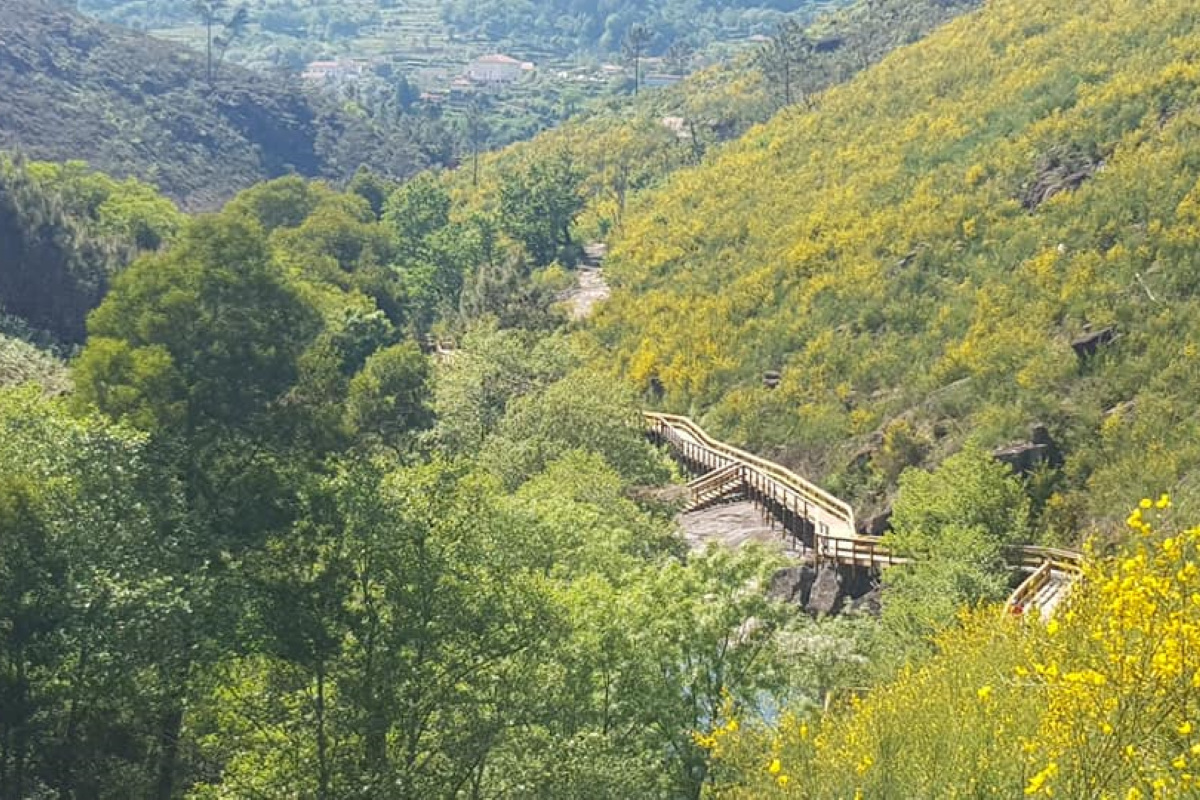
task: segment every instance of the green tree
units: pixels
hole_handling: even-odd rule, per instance
[[[446,186],[440,177],[427,173],[404,185],[390,197],[385,207],[384,223],[396,236],[396,256],[393,267],[402,288],[409,326],[416,331],[425,331],[438,319],[450,319],[458,312],[465,279],[473,270],[485,267],[496,260],[498,232],[490,214],[475,213],[451,221],[451,202]]]
[[[460,313],[466,320],[494,319],[501,327],[543,331],[555,330],[564,320],[561,310],[553,307],[558,298],[558,288],[539,279],[540,275],[531,270],[525,258],[518,255],[509,255],[500,259],[481,263],[465,281],[459,304]]]
[[[479,160],[481,149],[485,144],[490,133],[486,118],[486,109],[482,100],[478,95],[473,95],[469,101],[463,119],[463,132],[470,149],[472,160],[472,185],[478,188],[479,180]]]
[[[527,330],[501,329],[492,321],[485,320],[474,325],[466,331],[453,358],[440,365],[434,385],[433,407],[437,421],[433,436],[441,450],[456,458],[474,455],[496,428],[510,404],[517,398],[542,389],[564,376],[577,361],[561,336],[544,337]]]
[[[229,10],[227,0],[192,0],[192,7],[206,29],[206,79],[209,86],[213,85],[217,71],[229,46],[244,30],[249,20],[249,13],[246,5],[241,5]],[[214,61],[214,46],[220,51]]]
[[[272,236],[273,250],[283,262],[319,282],[326,282],[344,288],[357,286],[356,273],[365,272],[388,263],[392,257],[393,244],[388,232],[378,225],[367,201],[354,193],[325,196],[296,226],[278,230]]]
[[[27,173],[38,183],[56,195],[69,216],[88,224],[99,234],[132,243],[138,251],[157,250],[172,239],[182,225],[183,216],[173,202],[162,195],[152,186],[132,178],[120,181],[90,169],[85,161],[69,161],[64,163],[31,162],[26,165]]]
[[[347,192],[361,197],[367,201],[377,219],[382,217],[384,206],[387,200],[396,189],[395,183],[380,175],[364,165],[360,166],[347,186]]]
[[[272,262],[260,227],[230,215],[197,218],[169,253],[143,258],[122,275],[103,304],[89,318],[90,339],[76,367],[79,400],[114,418],[130,417],[147,428],[168,433],[182,432],[197,451],[233,432],[249,436],[265,431],[264,420],[280,414],[280,400],[295,381],[296,360],[318,330],[320,320]]]
[[[493,489],[441,463],[384,474],[377,466],[349,464],[330,480],[336,523],[304,537],[280,539],[278,554],[295,553],[313,568],[296,571],[278,558],[271,559],[282,580],[269,627],[285,633],[275,648],[286,663],[257,660],[237,666],[202,715],[217,735],[209,738],[215,753],[237,752],[218,781],[198,788],[197,797],[304,794],[322,798],[347,795],[451,798],[478,791],[490,753],[505,736],[528,725],[541,705],[536,677],[562,634],[557,606],[543,577],[549,560],[537,541],[536,525],[497,506]],[[296,548],[298,540],[316,543],[306,554]],[[299,753],[300,758],[282,757],[283,751]],[[231,705],[227,697],[247,698]]]
[[[0,562],[0,743],[0,796],[16,798],[30,796],[37,784],[34,748],[47,745],[36,734],[38,716],[45,711],[38,672],[53,670],[60,655],[52,645],[54,631],[63,624],[68,613],[69,587],[67,583],[66,555],[54,545],[51,534],[36,505],[35,490],[8,473],[0,481],[0,547],[5,557]]]
[[[354,434],[400,450],[413,432],[429,427],[432,419],[427,403],[429,361],[414,343],[406,343],[377,351],[367,359],[363,368],[350,382],[345,414],[346,426]]]
[[[935,471],[909,469],[902,474],[887,541],[901,553],[918,557],[936,554],[951,535],[958,531],[975,531],[998,546],[1023,541],[1028,534],[1029,504],[1022,487],[1008,466],[997,461],[981,449],[969,447],[945,460]]]
[[[37,168],[0,158],[0,248],[4,253],[3,267],[0,271],[0,303],[6,311],[70,344],[84,339],[84,321],[88,312],[100,302],[113,276],[134,256],[133,242],[98,231],[90,219],[69,213],[79,198],[70,185],[56,186],[49,180],[39,180]]]
[[[567,151],[563,150],[548,158],[536,161],[524,171],[507,173],[502,180],[500,195],[500,224],[504,231],[523,245],[536,266],[547,266],[562,255],[569,256],[573,241],[571,231],[576,217],[585,204],[582,189],[583,173]]]
[[[625,59],[633,65],[635,82],[634,87],[634,94],[638,95],[641,84],[641,72],[642,60],[647,54],[654,39],[654,31],[646,25],[639,23],[635,23],[629,27],[622,41],[622,53]]]
[[[32,389],[0,392],[0,560],[0,786],[3,797],[150,795],[153,781],[144,764],[155,745],[153,734],[166,692],[155,676],[156,665],[169,656],[188,612],[179,601],[179,586],[163,572],[175,554],[178,495],[170,481],[150,468],[144,438],[93,418],[75,419]]]
[[[383,223],[396,235],[398,251],[401,262],[427,260],[431,257],[431,238],[449,224],[451,200],[440,178],[433,173],[423,173],[404,184],[390,196],[384,206]]]
[[[1005,545],[1025,540],[1029,525],[1029,502],[1022,486],[1006,465],[1000,464],[983,451],[969,448],[945,460],[934,472],[910,468],[901,475],[889,533],[884,542],[897,553],[913,559],[913,563],[890,568],[885,575],[889,595],[884,607],[884,629],[897,658],[926,648],[930,634],[948,625],[963,607],[983,601],[993,602],[1004,599],[1010,575],[1003,553]]]
[[[178,636],[179,652],[160,665],[159,678],[171,693],[159,720],[154,797],[166,800],[174,794],[189,677],[194,666],[233,644],[238,614],[231,612],[240,585],[228,566],[260,546],[269,532],[290,526],[297,507],[289,500],[309,453],[292,437],[300,410],[285,402],[298,377],[298,360],[319,329],[320,319],[269,258],[261,228],[249,220],[223,215],[196,219],[169,253],[141,259],[122,275],[107,298],[89,319],[90,338],[74,369],[78,403],[143,428],[155,437],[156,453],[182,488],[184,511],[176,535],[184,540],[170,566],[195,614]]]
[[[601,454],[583,449],[565,451],[511,495],[511,502],[539,520],[544,545],[553,556],[554,574],[569,581],[603,578],[616,584],[645,565],[669,556],[683,556],[682,543],[671,523],[665,516],[646,509],[628,498],[628,482],[609,465]]]
[[[670,46],[664,55],[664,62],[673,75],[686,75],[690,70],[693,53],[691,48],[681,40],[675,40]]]
[[[807,34],[798,21],[787,19],[780,23],[768,42],[760,47],[756,54],[756,63],[770,82],[776,85],[781,94],[783,105],[790,106],[798,97],[800,67],[806,63],[813,51],[813,46]]]
[[[737,712],[754,708],[764,693],[779,691],[783,678],[775,636],[795,610],[769,601],[760,590],[780,563],[777,557],[755,548],[734,552],[715,548],[682,561],[654,562],[608,587],[584,581],[591,591],[578,597],[572,611],[589,621],[588,635],[582,638],[581,662],[573,664],[588,680],[591,702],[610,732],[629,739],[634,753],[654,753],[660,764],[655,790],[671,797],[698,797],[706,777],[707,757],[693,739],[696,732],[708,729],[730,703]]]
[[[225,213],[238,215],[254,220],[269,234],[280,228],[294,228],[299,226],[323,201],[335,193],[323,183],[309,181],[299,176],[288,176],[258,184],[240,193],[225,206]]]
[[[581,448],[601,454],[610,466],[630,484],[653,485],[663,482],[669,475],[663,455],[645,440],[640,413],[632,394],[603,375],[583,371],[573,373],[540,391],[523,395],[513,401],[480,455],[480,461],[504,479],[505,485],[514,488],[541,471],[561,453]]]

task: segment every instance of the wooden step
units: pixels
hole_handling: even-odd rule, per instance
[[[729,498],[735,494],[744,494],[745,486],[741,466],[735,463],[705,474],[687,484],[692,497],[684,508],[685,512],[693,511],[708,507]]]

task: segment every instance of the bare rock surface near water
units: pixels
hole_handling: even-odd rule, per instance
[[[567,305],[569,314],[573,321],[581,321],[591,316],[597,303],[607,299],[611,293],[603,271],[603,264],[607,251],[607,245],[601,242],[594,242],[583,247],[583,256],[575,271],[576,282],[574,286],[561,294],[559,299]]]
[[[592,313],[596,304],[608,298],[611,293],[601,268],[582,268],[576,269],[577,285],[564,293],[563,299],[568,305],[571,319],[576,321],[588,318]]]
[[[773,530],[758,508],[748,500],[709,508],[698,511],[683,513],[678,516],[678,523],[685,539],[693,550],[703,550],[711,543],[718,543],[726,547],[736,549],[752,542],[768,545],[782,551],[786,550],[782,532],[777,524]]]

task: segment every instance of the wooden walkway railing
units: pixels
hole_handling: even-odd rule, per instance
[[[806,553],[816,562],[876,570],[906,561],[890,552],[878,537],[857,534],[852,506],[782,466],[710,437],[701,427],[687,417],[653,412],[642,412],[649,436],[658,443],[667,446],[684,466],[701,477],[689,484],[693,509],[711,503],[723,493],[743,495],[758,504],[806,549]],[[1035,609],[1045,617],[1059,604],[1080,572],[1080,554],[1073,551],[1032,546],[1007,547],[1004,558],[1012,568],[1031,573],[1010,596],[1006,609],[1016,614]]]

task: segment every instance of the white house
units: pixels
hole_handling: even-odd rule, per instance
[[[363,59],[344,59],[340,60],[314,61],[309,63],[301,75],[302,79],[315,82],[334,82],[348,80],[357,80],[366,75],[370,67],[369,62]]]
[[[506,84],[515,82],[520,79],[522,73],[532,69],[532,65],[502,54],[492,54],[477,58],[469,64],[465,74],[472,81],[485,84]]]

